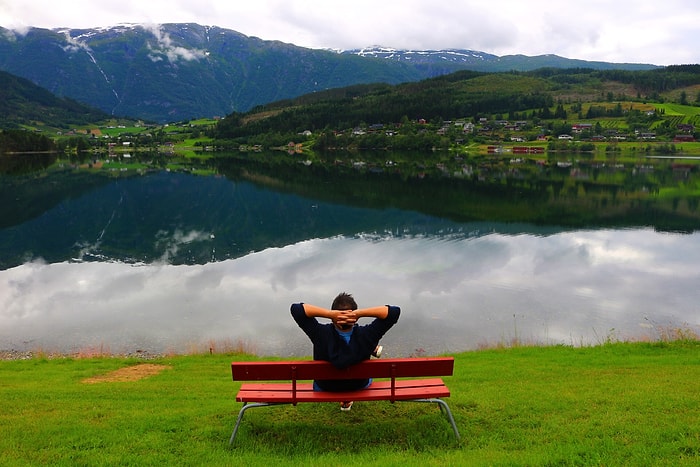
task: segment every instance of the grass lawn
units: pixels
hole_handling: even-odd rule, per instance
[[[351,412],[341,413],[335,404],[307,404],[256,409],[247,413],[233,448],[227,446],[240,404],[233,401],[238,384],[231,381],[229,366],[231,360],[256,359],[245,355],[199,355],[166,357],[148,361],[113,357],[89,358],[34,358],[27,360],[0,361],[0,464],[9,466],[54,465],[444,465],[698,465],[700,461],[700,394],[700,342],[691,339],[671,342],[639,343],[610,343],[593,347],[517,347],[456,354],[455,375],[445,379],[453,394],[448,400],[463,438],[457,443],[448,422],[435,405],[379,402],[355,403]]]
[[[700,115],[700,107],[698,107],[673,103],[663,103],[661,104],[653,104],[654,107],[658,109],[663,111],[665,116],[684,116],[691,117],[695,116]]]

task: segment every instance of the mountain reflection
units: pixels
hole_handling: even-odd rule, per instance
[[[402,306],[402,320],[383,342],[390,356],[452,352],[512,341],[576,345],[605,342],[608,338],[654,338],[669,327],[699,327],[697,263],[700,259],[699,214],[691,188],[697,184],[695,168],[661,164],[647,171],[585,166],[561,167],[553,161],[548,167],[518,162],[516,167],[466,167],[462,160],[449,165],[387,164],[384,153],[360,166],[341,161],[306,164],[282,155],[261,155],[257,161],[237,156],[198,162],[213,175],[192,175],[192,166],[177,173],[146,164],[137,171],[98,171],[48,158],[37,165],[4,164],[13,170],[0,177],[0,348],[70,352],[96,346],[115,352],[184,352],[218,341],[237,342],[260,354],[309,355],[308,342],[289,317],[289,304],[298,300],[326,306],[339,291],[352,292],[361,306],[390,303]]]
[[[180,174],[146,164],[138,171],[89,170],[90,165],[58,161],[56,169],[31,173],[32,164],[22,174],[0,176],[0,270],[34,259],[56,262],[71,260],[111,260],[141,263],[199,264],[240,257],[250,252],[292,244],[306,239],[369,233],[404,235],[480,234],[484,232],[551,234],[572,229],[650,227],[660,231],[693,232],[700,226],[697,197],[692,194],[698,178],[693,167],[663,162],[653,166],[622,169],[581,163],[573,168],[553,162],[548,166],[520,161],[505,166],[493,165],[474,167],[456,159],[453,166],[407,163],[386,165],[387,154],[370,157],[360,170],[349,161],[331,161],[308,165],[295,158],[262,154],[259,159],[237,156],[210,159],[205,163],[216,176],[197,176],[186,173],[198,166],[190,166]]]

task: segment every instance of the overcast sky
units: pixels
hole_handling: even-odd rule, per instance
[[[498,55],[521,54],[529,55],[554,54],[570,58],[615,62],[650,63],[660,65],[700,63],[700,3],[695,0],[669,0],[661,1],[639,0],[587,0],[583,2],[557,2],[545,0],[455,0],[436,2],[421,0],[382,1],[370,0],[339,1],[325,0],[265,0],[243,1],[219,0],[0,0],[0,26],[20,30],[30,26],[49,28],[86,28],[116,25],[122,23],[150,23],[188,22],[222,27],[267,40],[278,40],[305,47],[348,49],[375,45],[412,49],[437,49],[456,48],[477,50]]]

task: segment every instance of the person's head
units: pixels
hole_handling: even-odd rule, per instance
[[[336,296],[331,306],[331,310],[356,310],[358,307],[352,295],[345,292],[343,292]]]
[[[353,297],[349,293],[342,292],[334,299],[330,309],[335,310],[342,311],[355,310],[358,308],[356,303]],[[353,324],[339,324],[334,318],[334,325],[339,329],[343,331],[347,331],[353,328]]]

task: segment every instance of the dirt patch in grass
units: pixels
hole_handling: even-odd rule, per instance
[[[109,373],[85,379],[81,382],[88,384],[91,384],[107,382],[124,382],[135,381],[158,374],[164,370],[172,368],[172,367],[166,365],[150,364],[139,364],[137,365],[131,366],[119,369]]]

